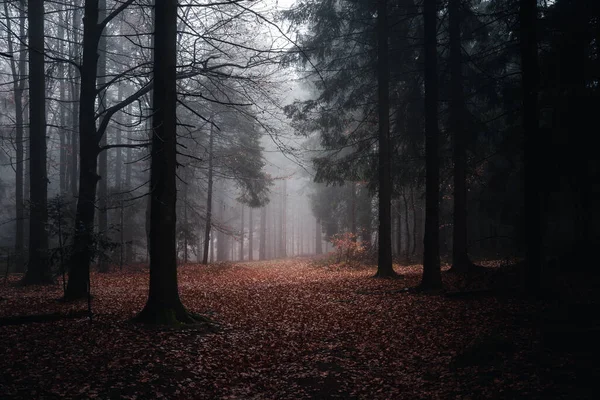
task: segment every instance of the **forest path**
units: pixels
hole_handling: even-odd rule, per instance
[[[0,397],[31,398],[64,396],[68,398],[145,398],[194,399],[422,399],[459,397],[484,398],[503,392],[506,398],[515,398],[527,388],[530,398],[543,398],[557,389],[540,377],[538,360],[528,347],[531,343],[530,327],[514,324],[527,305],[508,299],[483,298],[466,301],[400,292],[402,288],[418,284],[420,277],[420,266],[403,267],[404,280],[373,280],[374,268],[346,269],[317,267],[306,258],[259,262],[205,266],[189,265],[178,268],[182,302],[192,311],[209,315],[224,326],[216,333],[148,329],[126,322],[143,307],[146,299],[148,279],[147,269],[92,275],[95,318],[92,325],[85,319],[0,327]],[[67,305],[55,302],[62,292],[59,285],[44,288],[7,286],[0,289],[0,316],[81,309],[85,303]]]

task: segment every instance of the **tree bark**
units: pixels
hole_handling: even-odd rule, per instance
[[[261,208],[260,221],[260,232],[259,255],[259,260],[266,260],[266,243],[267,239],[266,230],[266,205]]]
[[[423,265],[423,273],[420,288],[424,290],[436,290],[442,288],[440,265],[439,246],[439,148],[438,113],[437,38],[437,0],[424,0],[425,84],[425,103],[426,145],[426,202]]]
[[[350,186],[351,194],[351,232],[353,236],[353,241],[356,241],[357,237],[357,233],[356,210],[356,182],[352,181]]]
[[[467,229],[467,198],[466,175],[467,160],[466,155],[466,135],[464,123],[465,113],[462,72],[461,19],[461,0],[449,0],[448,6],[449,14],[450,65],[451,79],[450,116],[450,127],[454,141],[453,145],[454,179],[453,230],[452,271],[461,272],[467,272],[470,268],[471,264],[468,254]]]
[[[59,154],[59,182],[60,194],[65,194],[67,191],[67,147],[66,114],[66,92],[65,88],[67,79],[65,75],[65,64],[61,62],[58,65],[59,87],[59,96],[60,100],[59,105],[60,110],[59,113],[59,141],[60,145]],[[60,51],[60,54],[64,54],[65,31],[66,19],[64,15],[66,11],[65,7],[61,6],[60,9],[59,23],[57,35],[58,39],[57,47]]]
[[[47,253],[48,246],[47,221],[47,185],[48,181],[46,166],[46,122],[45,99],[44,36],[44,0],[30,0],[28,3],[29,51],[30,132],[29,136],[30,148],[30,208],[29,231],[29,264],[23,282],[27,284],[39,284],[52,282]]]
[[[73,200],[73,212],[76,208],[78,192],[78,156],[80,155],[79,140],[79,110],[80,106],[79,91],[77,85],[79,71],[73,67],[71,70],[71,86],[70,84],[71,93],[70,97],[72,104],[72,121],[71,150],[70,187]],[[71,46],[71,58],[77,63],[79,63],[78,51],[77,47],[79,42],[79,8],[75,7],[73,11],[73,19],[72,23],[73,29],[73,43]]]
[[[84,6],[84,20],[83,57],[81,69],[81,90],[79,100],[79,135],[80,151],[79,182],[72,253],[69,262],[69,279],[65,296],[66,300],[74,300],[86,297],[88,292],[90,262],[93,256],[95,204],[97,184],[99,177],[97,173],[97,165],[99,150],[95,120],[96,80],[97,75],[98,47],[100,33],[98,31],[98,0],[87,0]]]
[[[315,246],[315,252],[318,256],[319,255],[323,254],[322,237],[322,229],[321,224],[319,219],[316,219],[316,225]]]
[[[544,175],[539,172],[538,153],[538,148],[543,141],[541,137],[538,122],[538,81],[539,71],[537,55],[537,39],[536,35],[537,19],[537,0],[521,0],[519,17],[521,30],[520,45],[522,69],[523,103],[524,155],[524,207],[527,275],[527,285],[532,290],[539,289],[543,259],[541,199],[540,177]]]
[[[397,217],[396,226],[397,234],[396,238],[397,244],[397,254],[398,258],[400,258],[402,253],[402,220],[400,211],[399,206],[400,208],[400,202],[398,199],[397,204]]]
[[[242,261],[244,260],[244,207],[242,204],[241,209],[241,225],[240,229],[241,233],[240,243],[239,260]]]
[[[287,187],[287,180],[284,179],[282,183],[281,207],[280,211],[279,232],[280,230],[279,241],[279,257],[283,258],[287,258],[286,239],[286,209]]]
[[[126,248],[125,259],[126,263],[131,263],[133,260],[133,238],[131,226],[130,222],[130,217],[129,212],[126,218],[128,222],[126,225],[125,232]],[[132,148],[127,148],[126,155],[125,182],[125,188],[127,191],[131,190],[131,183],[132,167],[133,157]],[[127,111],[126,115],[131,115],[131,105],[127,106]],[[127,144],[131,144],[131,140],[129,139]]]
[[[411,255],[414,257],[417,251],[418,235],[418,222],[419,218],[417,213],[417,209],[415,201],[415,188],[411,187],[410,200],[411,198],[411,206],[413,218],[413,225],[412,229],[413,235],[412,251]]]
[[[98,187],[98,238],[103,241],[108,240],[108,216],[107,212],[108,180],[108,151],[101,151],[98,157],[98,175],[100,179]],[[106,82],[106,37],[101,31],[98,45],[97,86],[102,87]],[[100,272],[108,272],[109,268],[108,261],[105,253],[105,249],[100,248],[98,263]],[[98,20],[103,21],[106,16],[106,0],[99,0],[98,7]],[[106,107],[106,97],[107,93],[104,89],[99,95],[99,112],[103,112]],[[107,143],[107,136],[103,135],[99,146],[105,146]]]
[[[24,141],[24,112],[23,101],[25,85],[26,63],[26,50],[24,42],[26,36],[25,21],[25,16],[26,2],[22,0],[19,3],[19,35],[21,40],[18,52],[18,63],[13,56],[10,60],[10,65],[13,81],[13,87],[15,106],[15,147],[16,153],[15,176],[15,209],[16,213],[15,250],[15,272],[25,272],[24,235],[24,206],[23,191],[24,149],[23,145]],[[12,38],[11,20],[9,16],[8,6],[8,2],[4,2],[4,9],[6,17],[6,22],[8,30],[8,49],[10,54],[14,54],[14,48]]]
[[[223,185],[219,185],[219,194],[217,202],[217,207],[218,213],[217,217],[218,223],[221,227],[217,232],[217,242],[216,261],[227,261],[227,244],[225,234],[223,231],[223,223],[225,216],[225,207],[223,191],[224,189]]]
[[[248,235],[248,259],[249,261],[253,261],[253,229],[254,227],[253,222],[254,224],[253,215],[253,208],[249,208]]]
[[[151,176],[150,261],[150,283],[147,303],[136,319],[141,322],[159,324],[174,324],[194,322],[194,320],[181,303],[178,291],[176,243],[176,148],[177,134],[176,105],[177,101],[176,78],[177,0],[155,0],[155,43],[154,75],[155,85],[153,95],[153,128],[151,158]]]
[[[213,125],[211,124],[209,136],[208,167],[208,184],[207,193],[206,214],[205,235],[203,257],[202,264],[207,265],[208,263],[209,247],[211,239],[212,209],[213,183],[213,154],[214,138]]]
[[[404,204],[405,216],[405,234],[406,236],[405,259],[407,263],[410,261],[410,245],[411,239],[410,234],[408,212],[408,200],[404,191],[402,191],[402,195]]]
[[[378,267],[375,277],[391,277],[396,275],[392,267],[391,215],[391,165],[389,129],[389,70],[387,4],[387,0],[378,0],[377,7],[377,27],[378,47],[377,51],[378,57],[377,67],[378,81],[378,108],[379,120],[378,149],[379,155],[378,159],[379,205],[378,258]]]

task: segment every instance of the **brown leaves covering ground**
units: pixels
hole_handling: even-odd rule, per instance
[[[465,300],[411,293],[401,290],[419,284],[421,266],[395,267],[405,278],[398,280],[373,280],[374,268],[352,269],[318,267],[303,259],[230,265],[186,266],[179,268],[180,294],[188,310],[210,316],[223,326],[216,334],[193,330],[166,330],[147,328],[127,322],[144,306],[147,293],[148,270],[92,275],[95,319],[91,325],[86,319],[70,319],[54,322],[0,326],[0,398],[103,398],[145,399],[154,398],[183,399],[387,399],[572,398],[575,382],[570,354],[544,354],[530,317],[539,305],[512,298],[483,297]],[[0,288],[0,317],[85,309],[86,303],[65,304],[55,301],[62,295],[60,286],[22,288],[10,285]],[[585,388],[576,392],[584,397]]]

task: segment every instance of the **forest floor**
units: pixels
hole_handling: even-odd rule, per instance
[[[11,276],[7,285],[0,285],[0,399],[98,398],[147,399],[471,399],[495,398],[504,399],[598,398],[595,378],[599,377],[598,354],[588,345],[597,339],[595,327],[581,326],[568,319],[575,309],[587,314],[592,306],[579,303],[548,306],[548,302],[511,294],[455,297],[408,292],[403,289],[418,285],[422,266],[395,266],[405,278],[394,280],[372,279],[375,267],[341,268],[320,266],[305,258],[278,261],[179,267],[180,297],[189,310],[209,316],[222,325],[216,333],[193,329],[170,330],[145,327],[128,322],[146,304],[148,268],[131,266],[127,271],[92,275],[94,320],[71,318],[51,322],[7,323],[12,316],[85,311],[87,303],[66,304],[56,301],[62,296],[62,286],[21,287],[14,284],[19,276]],[[445,285],[453,287],[456,276],[444,273]]]

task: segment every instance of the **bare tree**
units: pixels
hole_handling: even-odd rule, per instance
[[[23,281],[28,284],[48,283],[52,281],[47,254],[48,245],[47,220],[47,192],[46,147],[45,75],[44,62],[44,0],[30,0],[28,4],[29,66],[29,87],[30,101],[29,105],[30,131],[30,204],[29,237],[29,262],[27,271]]]
[[[184,307],[179,297],[177,277],[176,224],[176,198],[177,138],[176,132],[177,120],[176,61],[177,49],[177,0],[155,0],[155,48],[154,69],[155,85],[153,93],[152,141],[151,160],[151,175],[150,262],[150,287],[147,303],[136,319],[141,322],[161,324],[169,324],[192,323],[197,321]]]
[[[378,82],[378,102],[379,122],[378,149],[379,153],[378,168],[379,198],[378,260],[378,266],[376,277],[391,277],[396,275],[392,265],[391,216],[391,162],[389,130],[389,71],[387,5],[387,0],[378,0],[377,7],[377,28],[378,46],[377,50],[378,60],[377,70]]]
[[[439,250],[439,142],[438,115],[437,40],[437,0],[424,0],[424,30],[425,52],[425,107],[426,125],[425,129],[426,153],[426,209],[423,258],[423,274],[420,288],[426,290],[436,290],[442,287]]]
[[[14,56],[10,58],[10,65],[13,81],[13,87],[15,106],[15,120],[16,124],[15,129],[16,133],[15,138],[16,155],[15,172],[15,202],[16,206],[15,261],[16,271],[23,272],[25,268],[24,259],[24,218],[23,180],[24,166],[24,149],[23,144],[25,139],[24,130],[24,107],[23,103],[25,90],[26,74],[26,49],[24,40],[26,36],[25,21],[26,20],[25,13],[26,4],[24,0],[19,1],[19,31],[20,41],[17,61]],[[11,19],[9,15],[8,2],[4,2],[4,10],[6,17],[6,23],[8,35],[8,50],[11,55],[15,53],[12,37]]]

